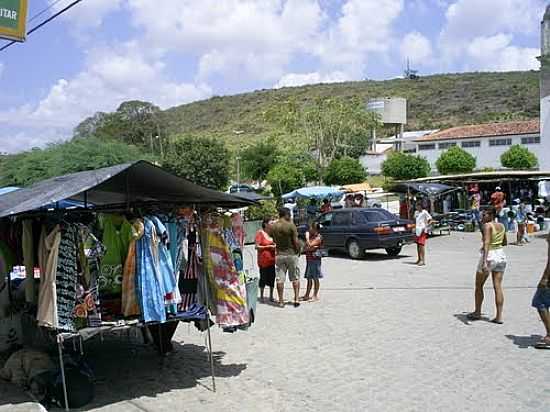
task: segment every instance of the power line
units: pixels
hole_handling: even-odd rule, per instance
[[[45,25],[73,7],[79,3],[83,1],[84,0],[76,0],[61,10],[28,31],[27,36],[31,34]],[[12,45],[16,43],[16,41],[12,41],[0,48],[0,52],[6,49]],[[49,7],[52,7],[58,2],[54,3]],[[42,11],[40,14],[46,11]]]
[[[51,9],[57,4],[64,0],[56,0],[56,1],[52,3],[52,4],[33,16],[28,20],[29,23],[33,21],[46,12]]]

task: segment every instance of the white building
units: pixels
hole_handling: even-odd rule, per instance
[[[401,138],[397,135],[377,140],[376,144],[365,155],[361,156],[360,161],[370,174],[376,175],[381,174],[381,170],[382,164],[386,159],[391,151],[401,150],[405,153],[416,153],[416,145],[415,140],[436,131],[437,130],[427,130],[425,131],[414,131],[404,132]]]
[[[550,169],[550,162],[548,144],[542,146],[539,119],[529,121],[521,121],[485,124],[454,127],[429,134],[415,140],[416,146],[416,153],[426,158],[432,166],[432,170],[436,170],[436,162],[443,152],[454,146],[459,146],[471,154],[476,158],[476,169],[489,168],[501,169],[500,156],[513,145],[518,144],[525,146],[532,152],[536,154],[539,160],[539,169],[544,170]]]
[[[540,107],[541,138],[542,142],[540,150],[538,154],[541,170],[550,170],[550,7],[548,5],[541,25],[541,50],[540,93],[541,100]]]

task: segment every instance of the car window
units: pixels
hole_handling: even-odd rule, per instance
[[[385,210],[381,209],[379,210],[372,210],[362,211],[361,214],[370,222],[375,222],[391,220],[396,220],[396,216]]]
[[[334,214],[332,213],[327,213],[323,215],[322,215],[319,220],[319,223],[324,226],[330,226],[332,222]]]
[[[343,212],[339,213],[335,213],[333,220],[333,225],[350,225],[351,223],[351,213],[349,212]]]

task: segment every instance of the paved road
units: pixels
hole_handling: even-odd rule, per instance
[[[250,330],[232,335],[215,330],[213,334],[216,363],[217,393],[212,393],[203,335],[186,326],[178,328],[176,351],[161,363],[150,349],[116,344],[110,341],[87,349],[99,379],[96,400],[89,409],[96,411],[385,411],[550,411],[550,351],[536,350],[531,346],[544,329],[529,304],[546,259],[546,243],[540,238],[524,248],[510,246],[507,251],[511,263],[505,277],[505,325],[496,325],[482,321],[469,324],[462,315],[473,306],[473,279],[479,244],[478,234],[455,234],[429,241],[428,267],[421,268],[411,265],[414,260],[414,246],[405,247],[402,257],[390,260],[383,252],[369,254],[365,261],[352,261],[342,257],[328,257],[323,264],[327,275],[322,284],[322,302],[281,309],[267,305],[260,306],[256,325]],[[488,317],[493,315],[493,295],[489,284],[484,309]],[[0,389],[0,405],[9,403]]]

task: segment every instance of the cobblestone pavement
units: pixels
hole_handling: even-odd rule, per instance
[[[535,350],[532,345],[544,330],[536,314],[530,307],[530,301],[546,260],[546,242],[538,238],[526,247],[507,247],[510,263],[505,278],[505,324],[497,325],[483,321],[468,323],[462,315],[473,308],[473,278],[478,256],[479,235],[454,233],[450,236],[431,239],[428,248],[428,267],[414,267],[414,246],[407,246],[399,258],[391,259],[382,252],[370,253],[364,261],[351,261],[344,257],[329,257],[323,263],[326,277],[322,282],[322,302],[281,309],[267,305],[259,305],[257,324],[248,331],[229,335],[213,329],[217,392],[212,392],[204,336],[185,325],[179,326],[175,352],[161,362],[151,349],[107,342],[86,349],[98,375],[96,401],[87,409],[97,411],[482,411],[550,411],[550,351]],[[494,314],[493,293],[488,283],[484,310],[488,317]],[[18,402],[2,384],[0,391],[0,405]]]

